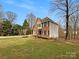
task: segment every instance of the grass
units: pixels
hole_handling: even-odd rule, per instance
[[[31,37],[25,38],[18,37],[16,38],[0,38],[0,59],[79,59],[79,45],[74,45],[76,44],[72,45],[68,44],[62,42],[50,40],[42,40],[38,38],[34,39],[36,38]]]

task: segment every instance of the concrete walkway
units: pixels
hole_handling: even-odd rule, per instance
[[[24,36],[0,36],[0,38],[15,38],[22,37]]]
[[[0,36],[0,38],[21,38],[26,36],[31,37],[33,35],[20,35],[18,36]]]

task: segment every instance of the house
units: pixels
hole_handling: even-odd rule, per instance
[[[47,17],[43,19],[37,18],[37,20],[34,26],[33,27],[33,35],[37,35],[50,38],[58,38],[59,37],[58,28],[58,24]]]

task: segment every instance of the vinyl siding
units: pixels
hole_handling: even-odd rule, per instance
[[[49,37],[54,38],[58,38],[59,34],[58,36],[58,25],[54,24],[50,22],[49,25]]]

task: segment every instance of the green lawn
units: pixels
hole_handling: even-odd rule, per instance
[[[0,59],[79,59],[79,46],[77,45],[70,45],[62,42],[50,40],[43,40],[36,38],[38,39],[32,38],[34,37],[24,38],[18,37],[16,38],[3,38],[1,39],[0,37]]]

